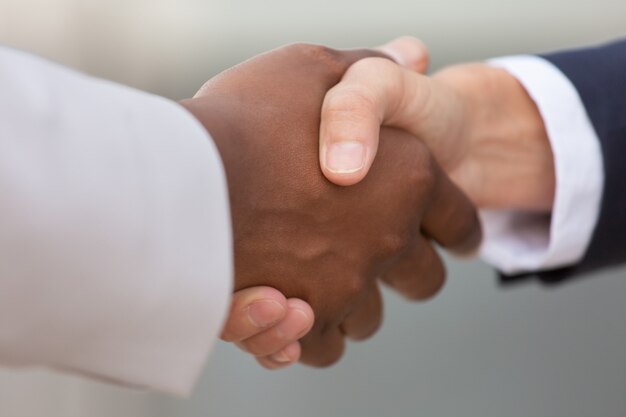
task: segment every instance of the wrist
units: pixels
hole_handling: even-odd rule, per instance
[[[467,151],[474,164],[471,182],[467,180],[467,165],[457,172],[451,173],[480,208],[541,211],[550,211],[553,203],[555,188],[554,162],[551,147],[542,118],[535,104],[517,79],[504,70],[483,64],[467,64],[448,68],[435,75],[436,79],[452,88],[463,102],[462,143],[466,143]]]

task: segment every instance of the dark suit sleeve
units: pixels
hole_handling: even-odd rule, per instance
[[[541,56],[556,66],[574,85],[580,96],[600,142],[602,152],[605,180],[598,221],[585,257],[577,264],[567,268],[549,271],[541,271],[530,274],[500,277],[504,284],[534,277],[547,284],[557,283],[603,268],[626,263],[626,39],[598,47],[553,53]]]

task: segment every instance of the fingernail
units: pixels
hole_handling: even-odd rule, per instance
[[[270,359],[276,362],[281,363],[286,363],[291,362],[291,358],[283,351],[270,355]]]
[[[346,174],[356,172],[363,168],[365,161],[365,148],[362,143],[355,141],[345,141],[333,143],[329,146],[326,153],[326,168],[335,173]]]
[[[261,300],[253,303],[247,309],[247,314],[248,318],[253,325],[259,328],[266,328],[278,322],[284,315],[285,311],[285,307],[276,301],[272,300]]]

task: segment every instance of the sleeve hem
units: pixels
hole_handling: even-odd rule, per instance
[[[504,273],[511,274],[558,268],[573,265],[582,259],[589,245],[599,214],[604,178],[599,140],[576,89],[567,77],[548,61],[536,56],[516,56],[490,60],[489,64],[504,69],[519,80],[536,104],[544,121],[555,159],[556,193],[551,216],[529,213],[490,210],[481,212],[481,218],[485,232],[485,240],[480,252],[483,258]]]
[[[233,273],[232,240],[226,179],[217,148],[201,124],[178,103],[113,83],[89,77],[25,53],[0,48],[1,122],[0,151],[0,201],[12,202],[0,207],[0,364],[53,368],[183,396],[190,393],[221,330],[229,305]]]

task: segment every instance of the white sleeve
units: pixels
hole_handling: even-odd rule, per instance
[[[494,267],[507,274],[553,269],[574,264],[582,259],[590,242],[598,218],[604,180],[603,164],[599,141],[575,87],[561,71],[548,61],[536,56],[515,56],[490,60],[491,65],[503,68],[519,80],[536,104],[543,119],[553,151],[556,175],[556,193],[551,215],[517,212],[484,210],[480,214],[483,225],[485,239],[481,251],[481,256]]]
[[[221,328],[229,301],[232,276],[232,252],[227,190],[221,162],[213,142],[196,119],[176,103],[106,81],[90,78],[21,52],[0,48],[0,364],[11,366],[45,366],[181,395],[189,393]]]

